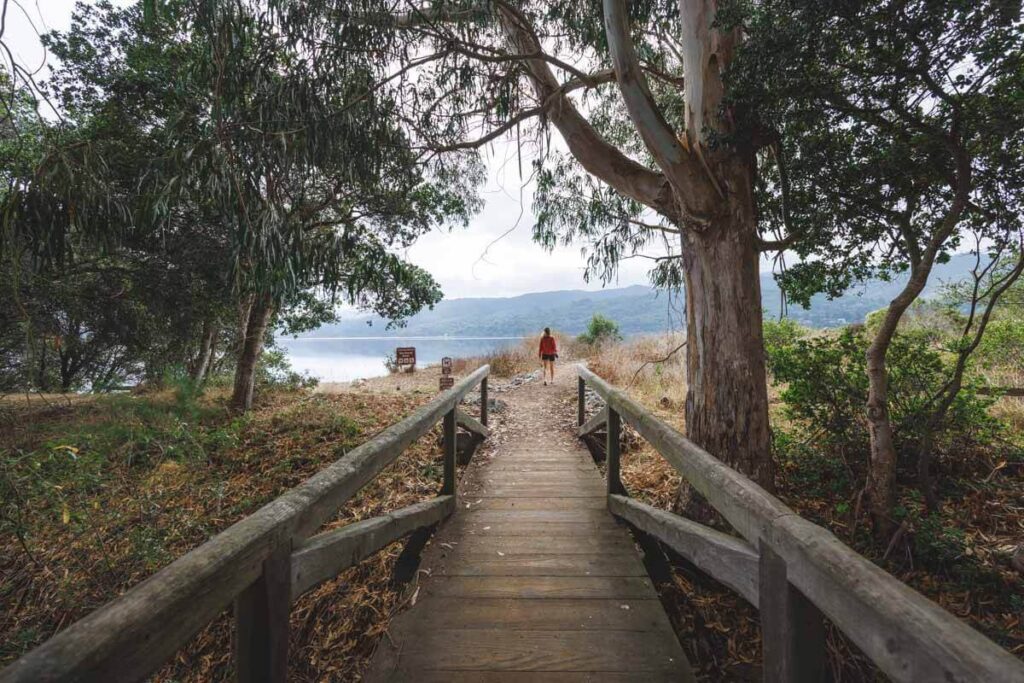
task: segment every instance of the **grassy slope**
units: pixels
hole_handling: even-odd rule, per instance
[[[0,436],[0,499],[4,500],[0,545],[0,665],[11,660],[299,482],[413,409],[428,396],[278,394],[264,396],[256,411],[242,420],[229,417],[220,398],[178,402],[172,394],[144,397],[114,396],[63,407],[5,407]],[[306,595],[293,607],[293,680],[321,680],[325,672],[349,681],[365,662],[401,598],[389,582],[399,543]],[[343,509],[331,526],[347,523],[431,497],[440,485],[440,462],[431,436],[422,439]],[[230,679],[230,620],[225,616],[201,632],[157,678],[199,681]]]

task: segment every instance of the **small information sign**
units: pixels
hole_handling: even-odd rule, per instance
[[[454,384],[454,378],[450,375],[442,375],[439,382],[440,390],[446,390],[452,388]]]
[[[396,349],[395,362],[398,367],[407,366],[414,367],[416,363],[416,351],[415,347],[397,347]]]
[[[441,371],[443,375],[450,375],[452,372],[452,357],[444,357],[441,361]]]

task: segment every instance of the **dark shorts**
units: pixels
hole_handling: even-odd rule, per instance
[[[543,354],[542,356],[542,360],[545,361],[555,361],[557,358],[557,354]]]

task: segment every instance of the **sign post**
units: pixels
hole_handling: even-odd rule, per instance
[[[452,371],[452,357],[443,357],[441,363],[441,370],[442,374],[439,383],[440,390],[450,389],[454,384],[454,379],[451,375]]]
[[[408,366],[409,371],[413,371],[415,369],[416,361],[416,351],[415,347],[396,347],[395,364],[400,368]]]

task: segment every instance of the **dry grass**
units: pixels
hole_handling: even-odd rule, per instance
[[[538,356],[538,352],[541,334],[536,334],[525,338],[518,344],[503,348],[481,356],[453,360],[453,371],[457,373],[468,373],[485,364],[490,364],[493,377],[507,378],[540,369],[541,365]],[[582,357],[587,350],[586,345],[579,342],[574,337],[554,330],[552,335],[556,338],[559,350],[559,359],[563,361]]]
[[[51,497],[27,495],[20,503],[18,523],[27,531],[19,539],[5,523],[0,551],[0,665],[10,661],[284,492],[415,408],[428,397],[288,394],[271,397],[231,432],[231,418],[214,406],[202,417],[209,429],[224,429],[235,436],[221,448],[208,448],[207,457],[164,457],[155,443],[148,458],[125,458],[123,452],[103,453],[97,481],[63,480],[52,485],[64,487],[67,522],[62,519],[61,504]],[[401,546],[397,543],[300,598],[292,608],[291,681],[356,680],[404,596],[391,583],[392,566]],[[328,529],[429,498],[437,492],[442,474],[435,433],[422,438],[341,510]],[[99,401],[89,407],[25,414],[0,432],[0,454],[37,452],[60,442],[80,448],[81,457],[91,445],[85,441],[69,441],[85,425],[101,429],[122,418]],[[230,617],[225,615],[203,630],[156,676],[155,680],[204,681],[233,679]]]
[[[637,337],[624,342],[599,345],[588,357],[588,367],[598,375],[615,385],[626,390],[638,400],[674,426],[681,429],[687,389],[686,376],[686,349],[680,347],[686,338],[682,335],[671,334]]]

